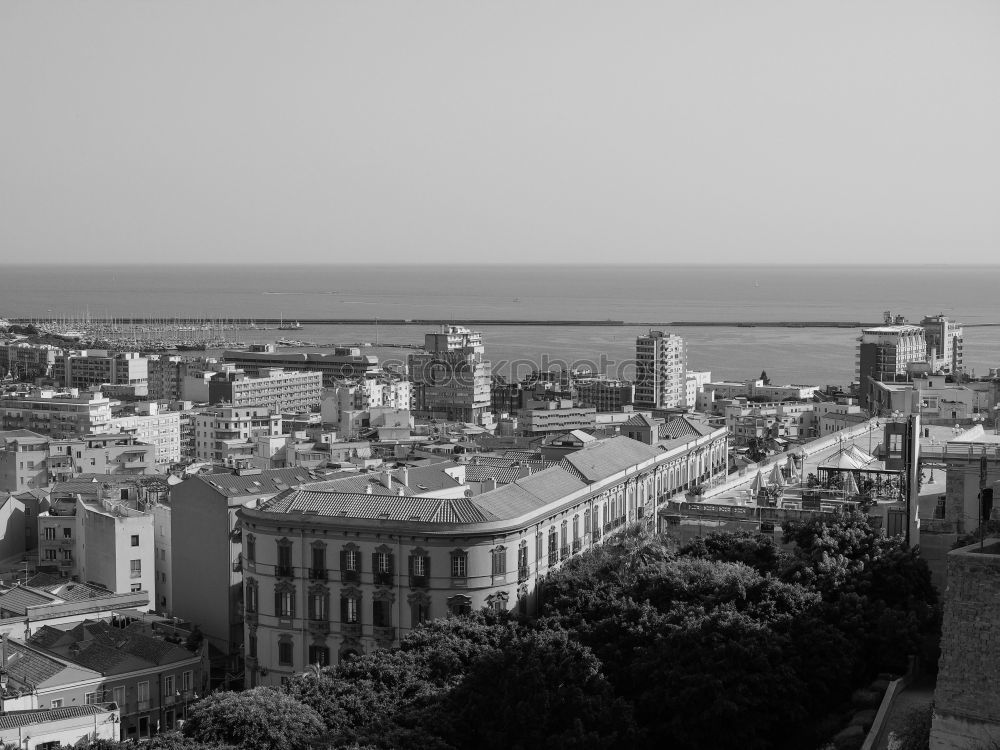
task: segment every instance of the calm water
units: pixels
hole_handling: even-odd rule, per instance
[[[438,267],[360,266],[40,267],[17,266],[0,269],[0,317],[106,317],[111,316],[272,318],[441,318],[460,323],[466,318],[515,319],[617,319],[644,325],[701,320],[722,321],[837,320],[879,322],[885,309],[917,321],[925,314],[942,312],[966,324],[999,323],[1000,267],[835,268],[825,267],[636,267],[480,266]],[[712,370],[714,378],[744,378],[766,369],[774,382],[848,383],[854,375],[855,329],[712,328],[672,326],[688,343],[690,368]],[[592,363],[612,374],[627,369],[638,327],[484,327],[488,356],[495,362],[541,362]],[[965,328],[966,364],[980,373],[1000,365],[1000,327]],[[291,336],[324,344],[376,341],[375,327],[370,325],[309,326]],[[420,343],[425,329],[417,326],[378,326],[379,342]],[[239,339],[265,341],[290,334],[273,331],[244,331]],[[382,358],[405,358],[406,350],[378,350]]]

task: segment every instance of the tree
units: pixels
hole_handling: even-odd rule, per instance
[[[771,382],[766,372],[766,370],[762,370],[759,380],[763,381],[763,385],[768,386],[772,383]]]
[[[713,532],[704,537],[697,537],[679,550],[680,556],[704,558],[725,562],[741,562],[752,567],[762,574],[777,574],[784,565],[785,556],[775,543],[772,537],[744,531],[736,532]]]
[[[443,728],[445,739],[455,747],[474,747],[486,750],[507,750],[511,748],[607,748],[619,743],[627,747],[630,729],[629,708],[615,697],[611,686],[601,674],[601,664],[588,648],[571,640],[564,631],[533,632],[513,641],[504,649],[491,652],[474,662],[466,678],[438,704],[428,721]]]
[[[208,696],[193,706],[183,728],[184,736],[208,743],[226,743],[239,746],[243,750],[280,750],[306,747],[309,741],[324,732],[324,725],[316,711],[287,694],[265,687],[260,687],[240,693],[230,691],[217,693]]]

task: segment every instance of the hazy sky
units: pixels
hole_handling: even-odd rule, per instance
[[[648,0],[529,0],[114,1],[3,0],[0,4],[0,259],[32,261],[439,261],[658,262],[849,261],[996,262],[1000,246],[1000,2],[955,0]]]

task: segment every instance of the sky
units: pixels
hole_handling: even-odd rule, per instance
[[[995,0],[598,0],[295,0],[259,2],[252,0],[2,0],[0,17],[0,260],[6,262],[487,263],[887,263],[996,263],[1000,239],[1000,6]]]

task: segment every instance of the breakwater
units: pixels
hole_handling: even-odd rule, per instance
[[[255,318],[251,320],[236,320],[229,318],[171,318],[166,325],[179,327],[194,325],[215,328],[263,328],[288,324],[291,319],[302,325],[373,325],[396,326],[434,326],[458,324],[468,326],[535,326],[558,327],[644,327],[653,328],[676,327],[736,327],[759,328],[846,328],[851,329],[882,325],[882,323],[866,323],[855,321],[708,321],[631,322],[619,320],[497,319],[479,319],[471,318],[449,319],[327,318],[288,317],[281,318]],[[137,318],[92,319],[76,324],[80,327],[107,325],[122,326],[165,325],[162,318]],[[58,321],[33,319],[12,319],[11,323],[44,325]]]

